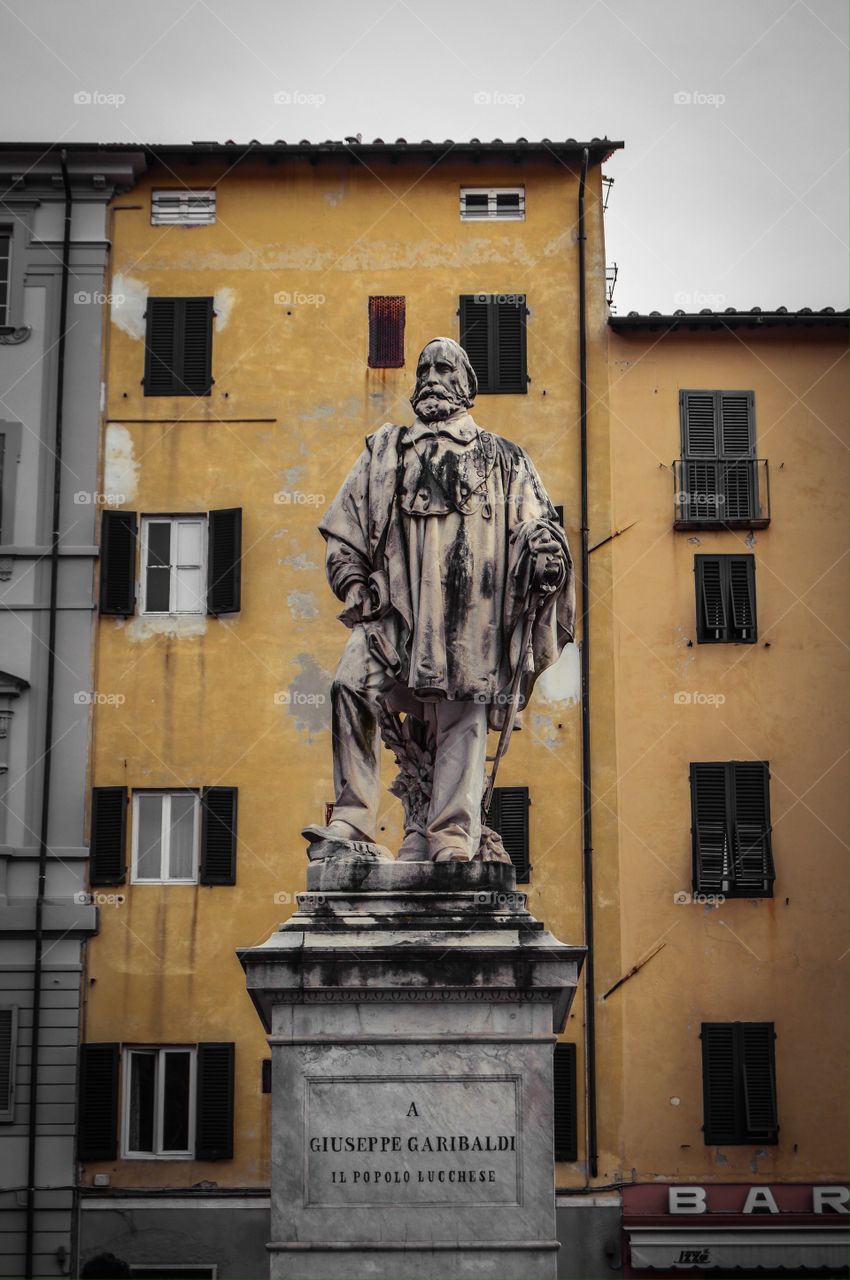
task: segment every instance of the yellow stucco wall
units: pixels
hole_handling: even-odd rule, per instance
[[[824,1180],[846,1174],[846,816],[844,755],[846,748],[846,335],[794,328],[716,333],[634,333],[611,336],[610,391],[615,525],[635,525],[613,543],[623,967],[628,969],[663,941],[663,949],[609,999],[621,1007],[624,1028],[623,1139],[626,1165],[643,1180]],[[767,530],[674,533],[672,460],[680,455],[678,391],[685,388],[754,390],[757,455],[768,459],[772,518]],[[776,877],[773,899],[728,901],[721,907],[673,904],[674,891],[691,889],[689,761],[768,759]],[[702,1139],[700,1022],[730,1020],[775,1022],[779,1129],[778,1146],[706,1147]],[[695,630],[694,553],[754,553],[759,638],[756,645],[698,645]],[[721,696],[712,703],[675,702],[676,692]]]
[[[262,941],[292,909],[288,902],[306,883],[302,825],[321,819],[332,794],[329,703],[275,701],[279,692],[325,697],[346,635],[324,577],[322,541],[314,527],[370,432],[386,421],[409,421],[414,362],[422,344],[436,334],[457,335],[458,295],[467,292],[525,292],[528,299],[528,396],[481,396],[474,411],[482,426],[518,441],[531,453],[554,503],[564,504],[567,535],[578,554],[579,485],[576,174],[552,159],[472,165],[454,156],[435,166],[413,159],[364,167],[338,161],[249,162],[225,174],[223,164],[156,172],[116,204],[113,217],[112,308],[106,367],[103,492],[124,494],[123,508],[141,513],[184,513],[243,507],[242,611],[225,619],[98,619],[96,690],[124,695],[124,705],[95,707],[93,784],[138,787],[239,786],[238,869],[235,887],[125,885],[123,905],[101,911],[101,931],[89,946],[84,1039],[145,1043],[237,1042],[235,1159],[222,1164],[135,1161],[86,1167],[85,1177],[110,1168],[113,1186],[260,1185],[268,1182],[269,1099],[260,1093],[260,1061],[269,1053],[234,950]],[[563,941],[582,941],[578,660],[573,649],[548,694],[540,691],[498,781],[531,787],[532,879],[528,906]],[[144,298],[148,295],[216,295],[212,395],[204,400],[143,397]],[[596,612],[593,653],[595,786],[604,799],[596,818],[598,925],[597,965],[603,974],[620,972],[612,616],[607,605]],[[611,530],[604,274],[599,169],[591,170],[588,222],[592,543]],[[620,1006],[600,1009],[600,1178],[610,1181],[620,1170]],[[407,298],[406,365],[400,370],[367,369],[367,299],[377,293]],[[218,221],[210,228],[151,227],[149,190],[184,183],[196,189],[218,182]],[[525,185],[528,217],[522,223],[470,224],[458,220],[458,186]],[[594,589],[607,599],[614,555],[611,545],[593,557]],[[388,796],[384,838],[398,847],[400,806]],[[581,1042],[582,1002],[578,1000],[565,1037]],[[579,1166],[558,1169],[559,1184],[584,1180]],[[301,500],[274,501],[282,491]]]

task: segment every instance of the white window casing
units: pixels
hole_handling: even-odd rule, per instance
[[[460,218],[465,221],[479,221],[488,220],[511,221],[525,220],[525,187],[498,187],[494,188],[460,187]]]
[[[195,791],[160,792],[138,791],[133,793],[131,883],[198,883],[200,833],[200,797]]]
[[[196,190],[181,189],[156,189],[152,192],[151,203],[151,225],[176,225],[188,227],[210,225],[216,223],[216,189]]]

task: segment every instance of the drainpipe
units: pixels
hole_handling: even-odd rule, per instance
[[[48,651],[42,786],[37,889],[35,909],[35,945],[28,1137],[25,1241],[25,1277],[30,1280],[34,1277],[36,1165],[36,1140],[43,956],[43,919],[48,847],[55,686],[57,610],[61,500],[63,411],[68,292],[70,265],[72,196],[67,167],[67,152],[60,152],[60,165],[65,197],[57,365],[50,572]]]
[[[581,527],[580,575],[581,625],[580,669],[581,673],[581,738],[584,941],[587,951],[584,967],[586,1122],[586,1160],[589,1177],[595,1178],[597,1174],[596,1075],[594,955],[592,805],[590,719],[589,552],[588,471],[587,414],[586,260],[585,197],[590,148],[584,147],[579,184],[578,211],[580,427]]]

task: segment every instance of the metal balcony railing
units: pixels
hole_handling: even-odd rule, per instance
[[[674,461],[674,530],[689,530],[710,528],[751,529],[766,528],[770,521],[770,504],[768,466],[767,460],[754,458],[685,457]]]

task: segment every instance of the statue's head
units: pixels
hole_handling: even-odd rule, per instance
[[[418,358],[415,389],[411,398],[411,405],[422,420],[428,422],[447,418],[461,409],[471,407],[477,393],[477,377],[465,352],[455,340],[444,337],[437,337],[426,344]]]

